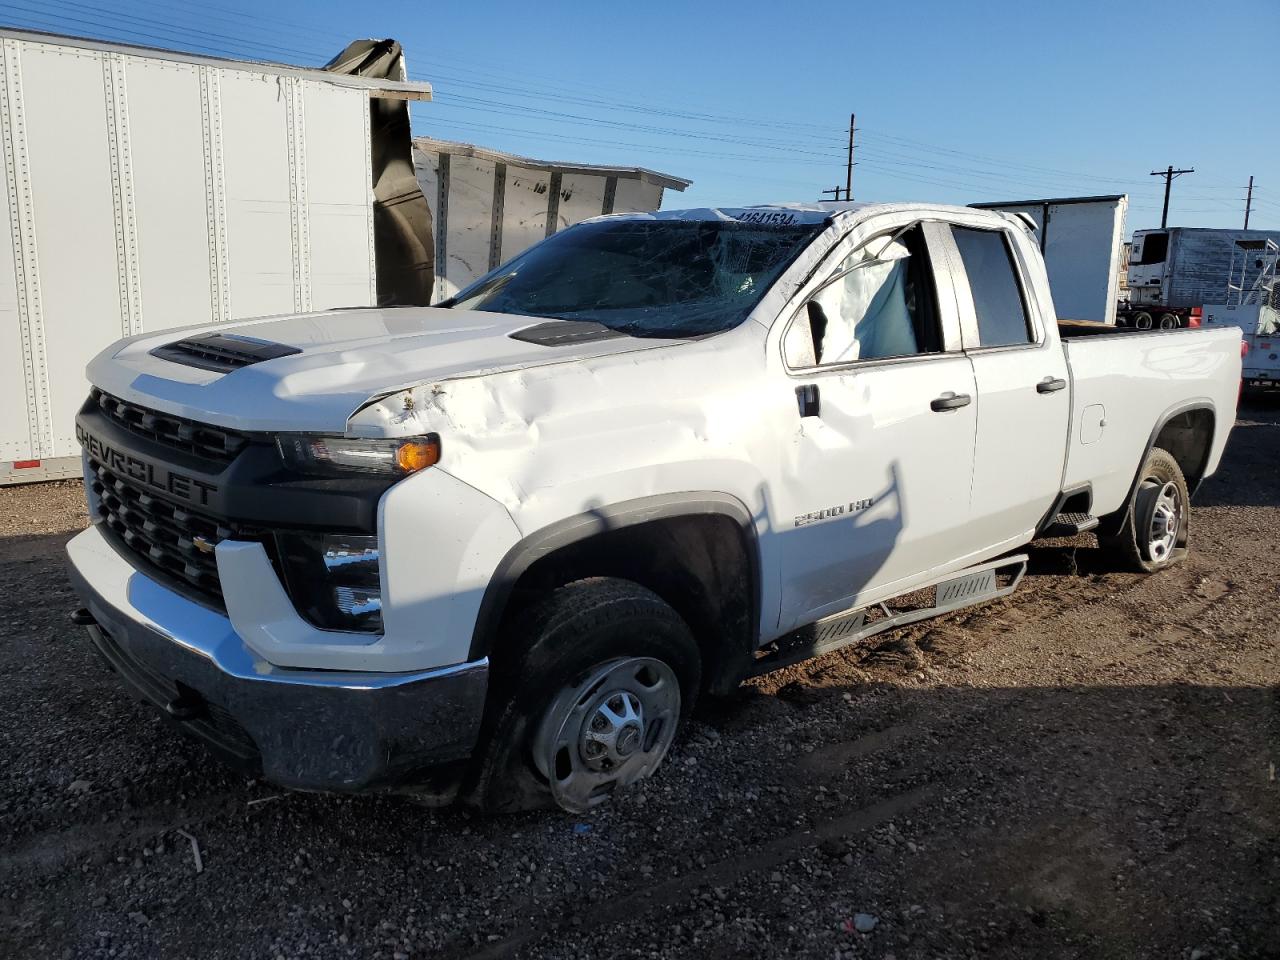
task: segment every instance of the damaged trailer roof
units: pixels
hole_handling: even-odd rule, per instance
[[[429,101],[433,98],[431,83],[415,81],[403,81],[338,73],[322,67],[311,68],[266,61],[236,59],[188,53],[143,45],[112,42],[29,30],[0,29],[0,40],[24,41],[28,43],[46,43],[59,47],[72,47],[101,53],[142,56],[152,60],[166,60],[170,62],[284,76],[292,76],[342,87],[367,90],[372,97],[383,99]]]

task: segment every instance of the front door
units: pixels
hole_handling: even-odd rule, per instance
[[[934,567],[963,557],[976,548],[967,525],[976,425],[975,382],[971,363],[961,350],[957,310],[948,277],[936,277],[932,258],[940,225],[916,223],[875,236],[847,254],[788,323],[782,341],[789,383],[797,392],[797,433],[783,451],[773,513],[778,519],[783,565],[779,629],[783,630],[893,594],[927,578]]]

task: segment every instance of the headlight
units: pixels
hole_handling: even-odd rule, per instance
[[[288,591],[299,613],[310,622],[323,629],[369,632],[382,632],[381,598],[378,541],[374,536],[291,533],[278,533],[276,536]]]
[[[301,472],[330,474],[355,472],[402,476],[430,467],[440,460],[440,439],[436,434],[404,439],[364,439],[296,434],[283,434],[276,437],[277,448],[285,465]]]

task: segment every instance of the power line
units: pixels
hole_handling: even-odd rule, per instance
[[[738,117],[652,103],[643,104],[597,96],[556,80],[557,92],[534,89],[548,84],[528,84],[528,75],[468,64],[439,71],[427,78],[437,85],[437,104],[414,111],[418,119],[429,109],[435,122],[444,127],[452,110],[514,116],[536,114],[547,124],[627,130],[654,136],[698,140],[761,152],[759,156],[594,139],[550,131],[492,127],[501,132],[519,132],[566,141],[754,162],[827,163],[839,147],[846,147],[846,189],[852,189],[847,145],[823,124],[758,117]],[[1071,188],[1050,185],[1055,180],[1074,185],[1082,180],[1117,185],[1139,181],[1088,174],[973,153],[892,134],[871,132],[872,152],[859,157],[882,177],[967,190],[997,191],[998,184],[1021,183],[1055,191]],[[46,0],[35,8],[9,2],[0,6],[24,12],[48,29],[50,17],[152,42],[184,44],[205,52],[226,54],[229,48],[271,52],[324,62],[328,52],[261,42],[213,29],[198,29],[155,18],[130,14],[112,15],[108,23],[101,9],[75,0]],[[232,32],[240,27],[236,20],[272,25],[272,35],[279,35],[279,27],[337,44],[344,42],[332,34],[286,20],[232,10],[222,10],[188,0],[167,0],[166,11],[175,3],[201,13],[203,27],[222,21]],[[532,99],[613,112],[608,118],[517,102]],[[667,119],[704,129],[688,129],[617,119],[618,111]],[[786,139],[705,129],[714,124],[785,134]],[[457,89],[491,93],[487,96],[473,96],[438,87],[441,82],[453,83]],[[916,174],[912,170],[936,171],[951,180]],[[502,75],[513,77],[519,88],[493,80]],[[434,53],[426,62],[448,62],[451,58]],[[881,141],[906,153],[875,147]],[[963,162],[942,162],[941,156],[954,157]],[[471,79],[458,74],[477,74],[483,79]],[[1204,198],[1208,202],[1224,203],[1217,198]]]

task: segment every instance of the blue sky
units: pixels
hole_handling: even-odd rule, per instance
[[[850,110],[859,114],[855,199],[932,199],[956,203],[1121,192],[1131,195],[1130,229],[1158,225],[1163,181],[1147,174],[1168,164],[1197,170],[1174,182],[1171,225],[1240,226],[1247,177],[1258,178],[1251,226],[1280,229],[1280,123],[1276,122],[1274,48],[1280,36],[1280,1],[1260,0],[1247,6],[1173,0],[1164,3],[902,2],[559,4],[471,3],[197,0],[0,0],[0,20],[8,24],[225,55],[318,65],[356,36],[393,36],[404,43],[412,77],[432,81],[438,100],[413,107],[414,131],[547,159],[642,165],[696,181],[683,197],[668,195],[666,206],[756,203],[784,199],[818,199],[822,190],[844,182],[844,142]]]

